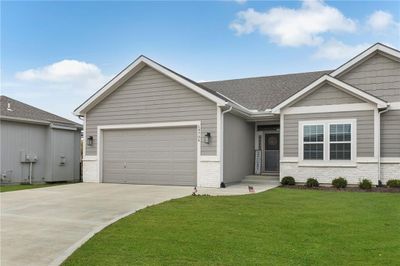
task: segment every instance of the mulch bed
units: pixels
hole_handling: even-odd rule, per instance
[[[370,189],[361,189],[358,187],[348,187],[340,189],[335,188],[333,187],[323,186],[311,188],[307,187],[303,185],[295,185],[291,186],[285,185],[280,186],[282,187],[292,189],[296,189],[317,190],[325,191],[346,192],[377,192],[396,193],[400,193],[400,188],[393,188],[382,186],[384,187],[373,187]]]

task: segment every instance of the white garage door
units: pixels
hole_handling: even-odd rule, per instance
[[[151,128],[141,129],[107,130],[103,131],[103,182],[114,183],[149,184],[160,185],[196,185],[196,170],[197,152],[196,131],[196,127],[178,127],[174,128]]]

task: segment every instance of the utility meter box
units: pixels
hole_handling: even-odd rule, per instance
[[[34,163],[37,162],[38,158],[36,154],[32,153],[28,153],[24,151],[21,151],[20,154],[20,162],[23,163],[32,163],[30,162]]]

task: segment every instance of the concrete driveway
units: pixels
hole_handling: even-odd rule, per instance
[[[1,265],[7,266],[12,265],[57,265],[94,234],[113,222],[144,207],[191,194],[193,188],[189,187],[103,184],[80,183],[53,187],[1,193]]]

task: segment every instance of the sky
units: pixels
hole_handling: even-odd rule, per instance
[[[239,0],[222,2],[202,1],[193,2],[179,1],[148,1],[144,2],[132,1],[100,1],[40,2],[1,1],[1,94],[24,102],[75,121],[79,121],[71,112],[115,75],[142,54],[196,81],[208,81],[334,69],[378,41],[400,49],[400,1],[322,1],[316,0],[294,1],[251,1]]]

